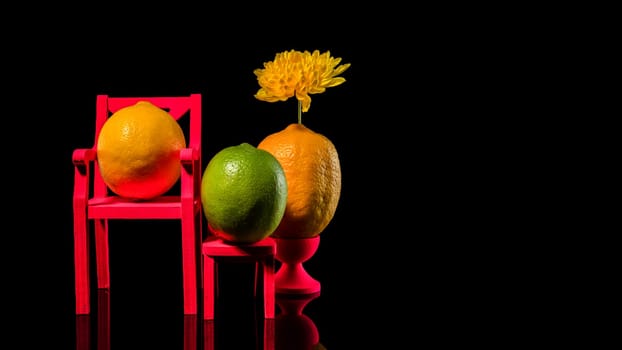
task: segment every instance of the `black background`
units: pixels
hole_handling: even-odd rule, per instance
[[[197,93],[203,94],[203,166],[221,148],[246,142],[256,145],[264,137],[296,121],[296,102],[267,103],[253,98],[259,87],[252,71],[273,59],[276,53],[292,49],[327,52],[353,65],[342,74],[347,82],[312,97],[311,110],[303,115],[303,124],[331,139],[339,152],[342,169],[342,192],[337,212],[329,227],[322,233],[320,249],[306,265],[308,272],[322,283],[322,295],[310,305],[308,311],[318,327],[322,344],[329,349],[346,346],[363,336],[374,336],[378,322],[392,322],[381,298],[402,296],[403,290],[387,294],[389,286],[416,284],[416,274],[399,272],[402,258],[393,245],[416,232],[411,225],[394,225],[401,220],[412,221],[414,212],[404,215],[402,210],[390,207],[413,205],[407,193],[416,190],[411,184],[400,184],[399,177],[416,171],[414,153],[404,159],[401,139],[393,139],[394,131],[410,127],[406,117],[392,114],[391,105],[409,104],[408,100],[382,100],[394,86],[386,86],[373,74],[380,74],[378,63],[346,42],[334,44],[317,41],[279,45],[240,45],[234,48],[205,45],[195,53],[187,47],[175,47],[173,42],[155,43],[138,40],[116,49],[113,41],[93,58],[86,52],[69,59],[76,65],[68,71],[50,66],[38,90],[46,92],[45,102],[50,109],[40,127],[42,146],[36,178],[45,184],[47,199],[37,204],[43,231],[35,231],[38,244],[42,244],[44,265],[35,268],[39,281],[51,286],[38,292],[48,294],[44,302],[49,345],[72,349],[75,335],[73,280],[71,199],[73,179],[72,149],[91,146],[93,141],[95,96],[101,93],[117,96],[158,96]],[[165,345],[169,348],[181,348],[182,305],[181,292],[181,261],[178,222],[112,222],[110,227],[111,271],[111,348],[142,348]],[[248,305],[252,284],[252,266],[225,267],[221,271],[225,309],[238,315],[229,322],[224,318],[218,329],[220,348],[241,348],[254,343],[256,333],[247,320],[251,309],[238,306]],[[400,203],[393,202],[395,193],[400,195]],[[395,259],[387,260],[393,251],[397,252]]]
[[[497,233],[515,229],[515,221],[501,221],[512,211],[503,204],[505,167],[501,156],[499,134],[507,128],[506,122],[494,122],[497,113],[514,114],[516,107],[510,104],[501,109],[497,82],[510,75],[508,68],[489,58],[490,45],[498,45],[496,38],[483,38],[475,24],[446,25],[443,15],[419,25],[412,19],[394,20],[388,27],[378,24],[384,13],[357,18],[355,24],[294,21],[283,31],[284,22],[263,22],[236,35],[240,19],[215,26],[216,13],[181,24],[133,26],[131,14],[118,13],[108,25],[90,24],[90,30],[81,32],[82,25],[58,24],[24,41],[12,56],[19,78],[11,81],[10,105],[20,112],[12,121],[22,132],[21,151],[15,151],[10,174],[20,185],[18,198],[9,213],[17,219],[18,244],[26,250],[14,264],[15,281],[7,289],[21,301],[13,305],[19,316],[20,341],[27,347],[36,341],[55,348],[75,348],[72,207],[73,168],[71,161],[72,150],[93,145],[95,96],[102,93],[117,96],[150,96],[201,93],[203,97],[203,166],[221,148],[245,142],[256,145],[263,137],[296,121],[296,101],[269,103],[253,98],[259,87],[253,72],[280,52],[290,49],[329,52],[352,66],[342,74],[347,82],[312,97],[311,110],[303,115],[303,124],[331,139],[338,150],[342,168],[342,192],[335,218],[321,235],[320,249],[305,266],[322,284],[322,295],[311,303],[308,310],[319,329],[321,343],[328,349],[345,349],[378,341],[381,348],[403,347],[404,341],[422,345],[429,341],[479,344],[490,339],[490,331],[508,331],[497,321],[506,310],[504,275],[510,273],[499,268],[504,250],[486,248],[495,242],[511,251]],[[112,348],[182,347],[181,265],[176,222],[112,223],[111,227]],[[232,267],[225,273],[230,307],[246,304],[252,272],[244,267]],[[253,327],[232,320],[221,328],[225,337],[254,340]],[[249,311],[242,307],[236,309],[242,316]],[[326,33],[312,29],[323,27]]]

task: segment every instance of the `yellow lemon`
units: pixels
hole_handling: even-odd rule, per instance
[[[262,140],[257,147],[271,153],[280,163],[284,170],[288,186],[288,194],[286,210],[279,226],[273,234],[275,238],[309,238],[319,235],[327,226],[334,216],[336,211],[341,192],[341,169],[338,153],[333,143],[327,137],[308,128],[302,124],[294,123],[279,131],[269,135]]]
[[[180,177],[181,169],[179,154],[181,149],[186,146],[185,136],[179,123],[166,111],[147,101],[140,101],[135,104],[118,110],[109,117],[100,131],[97,143],[97,159],[101,175],[104,181],[113,192],[120,196],[138,199],[149,199],[161,195],[170,190]]]

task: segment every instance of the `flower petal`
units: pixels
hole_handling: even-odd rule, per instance
[[[342,59],[338,57],[331,57],[330,50],[322,53],[318,50],[301,52],[293,50],[277,53],[273,61],[264,62],[263,67],[253,71],[261,88],[254,96],[260,100],[270,102],[285,101],[294,95],[301,103],[302,111],[307,112],[310,107],[311,99],[309,94],[323,93],[327,88],[337,86],[345,82],[345,78],[338,76],[350,67],[350,63],[339,65]]]

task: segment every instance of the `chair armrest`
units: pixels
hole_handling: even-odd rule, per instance
[[[76,167],[80,165],[84,166],[89,162],[94,161],[96,158],[96,153],[95,149],[91,148],[87,149],[82,148],[84,149],[76,149],[73,151],[72,158],[73,163]]]
[[[180,160],[182,164],[186,165],[190,165],[195,161],[199,160],[199,151],[193,148],[184,148],[180,150]]]
[[[196,200],[200,194],[201,179],[200,175],[200,150],[195,148],[184,148],[180,150],[180,159],[182,168],[181,177],[181,192],[182,202],[184,202],[188,205],[200,205],[200,200]]]
[[[96,159],[96,152],[94,148],[86,149],[82,148],[80,149],[75,149],[72,155],[72,159],[74,166],[74,193],[73,197],[74,203],[74,208],[77,206],[82,208],[86,205],[85,203],[89,195],[89,164]]]

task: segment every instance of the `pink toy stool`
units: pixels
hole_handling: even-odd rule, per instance
[[[275,284],[274,280],[275,270],[275,265],[276,243],[272,238],[268,237],[258,242],[250,244],[232,244],[224,242],[223,240],[214,236],[211,236],[202,243],[204,299],[204,320],[214,320],[214,315],[217,286],[216,275],[217,277],[217,263],[223,261],[239,262],[250,261],[256,261],[256,267],[254,291],[255,295],[257,291],[257,279],[260,266],[263,274],[264,317],[267,319],[273,319],[275,315]]]

